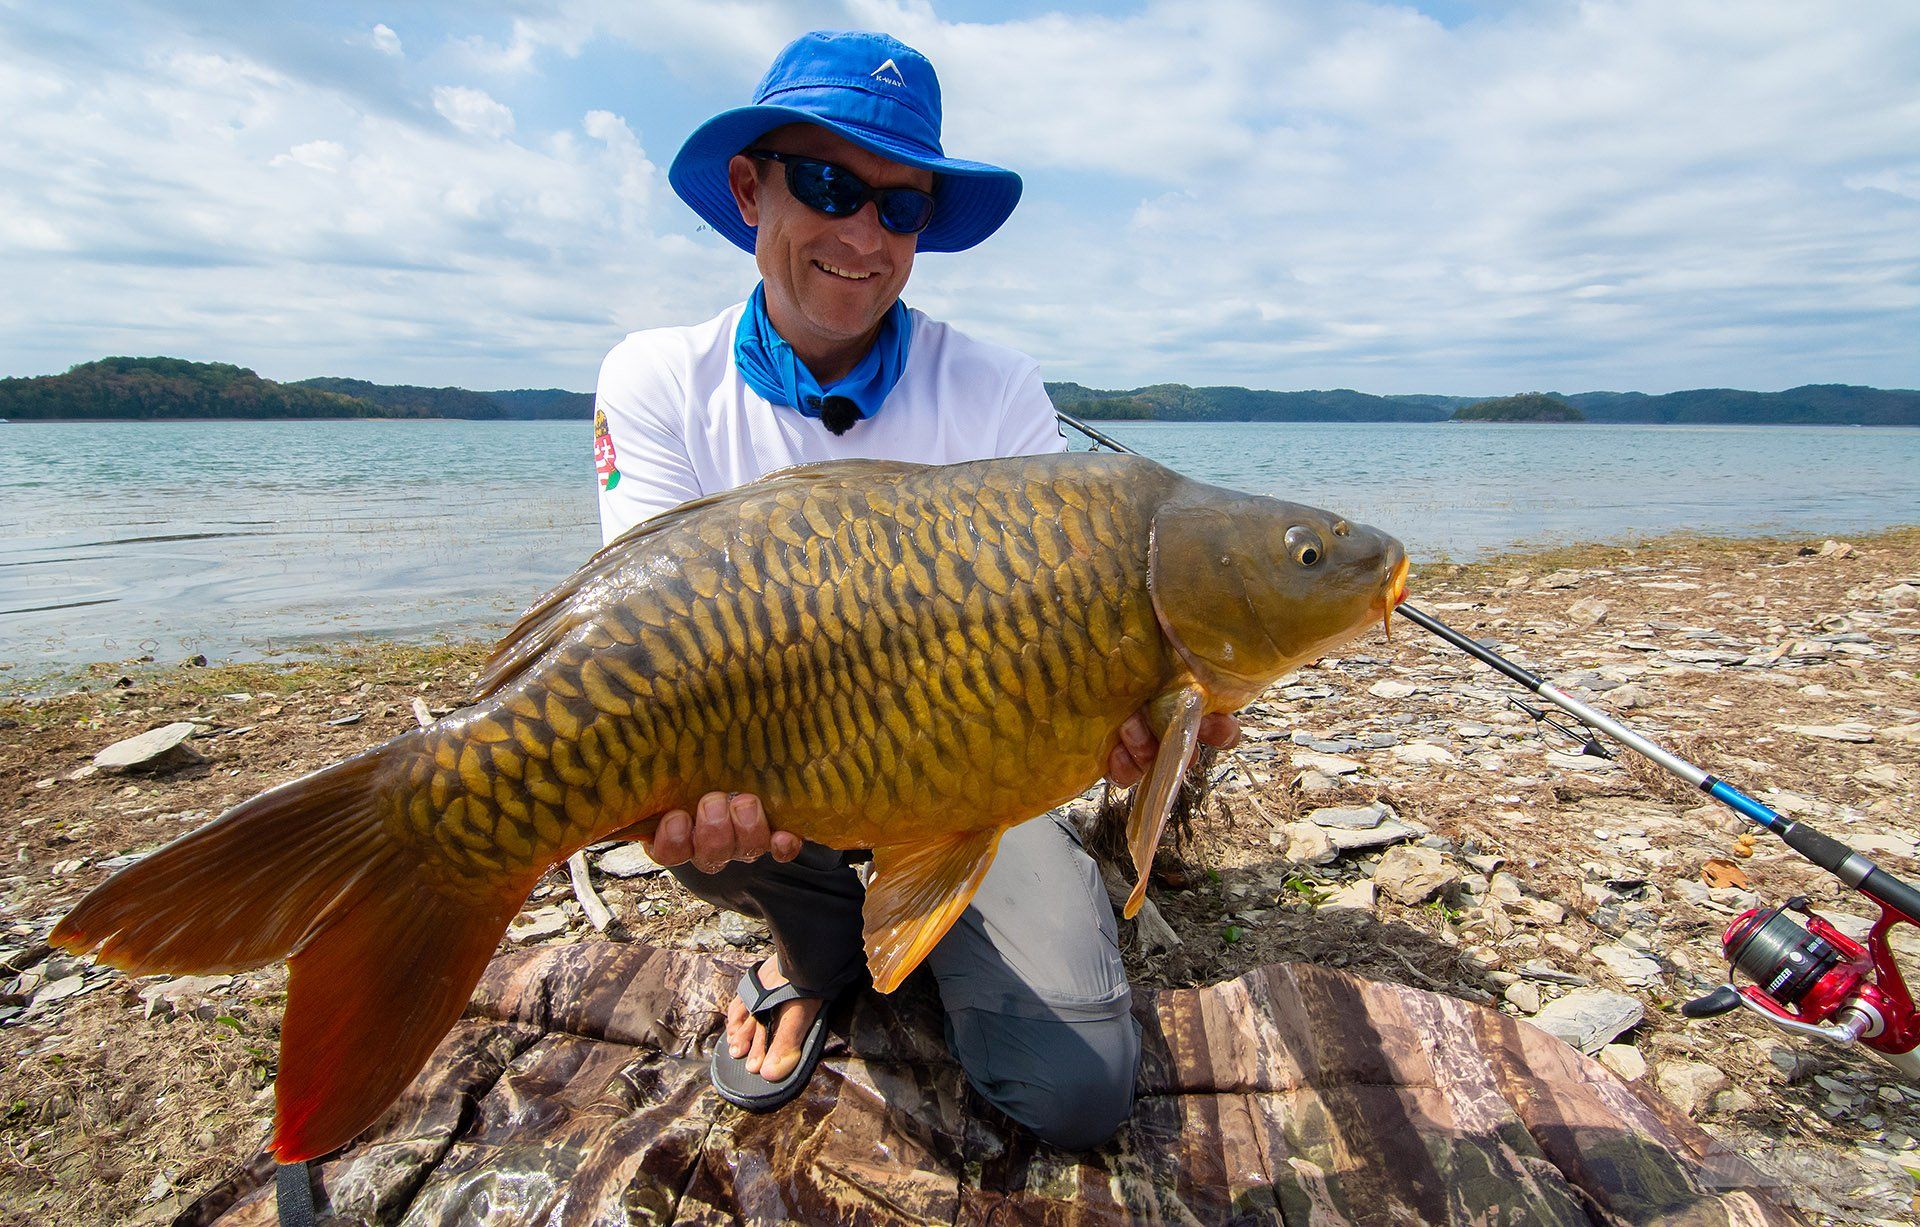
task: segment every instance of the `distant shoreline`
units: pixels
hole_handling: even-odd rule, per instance
[[[1168,383],[1123,390],[1096,389],[1068,381],[1044,385],[1055,407],[1089,420],[1239,423],[1372,421],[1438,422],[1459,414],[1533,418],[1545,410],[1597,424],[1888,425],[1920,426],[1920,391],[1815,383],[1776,392],[1707,388],[1657,394],[1599,391],[1565,394],[1535,391],[1495,398],[1430,394],[1375,395],[1349,389],[1278,391],[1231,386],[1200,387]],[[460,388],[378,384],[362,379],[326,376],[281,383],[236,365],[160,357],[110,357],[74,366],[63,374],[0,379],[0,419],[18,422],[328,420],[356,419],[591,420],[594,394],[554,388],[478,391]]]

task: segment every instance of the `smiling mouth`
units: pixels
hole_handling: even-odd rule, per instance
[[[876,272],[858,273],[819,261],[815,259],[812,263],[814,267],[833,276],[850,281],[863,281],[878,276]]]

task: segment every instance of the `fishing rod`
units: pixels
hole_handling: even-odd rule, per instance
[[[1840,1045],[1863,1044],[1908,1077],[1920,1077],[1920,1016],[1892,954],[1889,932],[1899,922],[1920,926],[1920,892],[1851,848],[1802,821],[1789,820],[1765,804],[1425,612],[1402,602],[1395,612],[1578,720],[1580,731],[1550,719],[1544,710],[1514,700],[1523,711],[1580,742],[1584,753],[1613,757],[1591,733],[1602,733],[1779,838],[1792,850],[1875,903],[1881,911],[1863,946],[1814,913],[1804,895],[1770,908],[1751,908],[1734,919],[1722,935],[1722,952],[1734,968],[1756,982],[1741,988],[1730,981],[1681,1007],[1685,1017],[1700,1019],[1746,1007],[1782,1030]],[[1134,451],[1063,412],[1058,417],[1097,443],[1122,452]],[[1806,916],[1804,926],[1787,913]]]

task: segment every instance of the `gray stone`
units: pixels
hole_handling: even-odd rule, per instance
[[[720,911],[715,918],[688,935],[688,942],[697,949],[715,950],[723,946],[742,948],[755,946],[767,938],[767,929],[762,923],[731,911]]]
[[[1661,1093],[1689,1116],[1695,1116],[1706,1110],[1714,1095],[1732,1085],[1729,1076],[1717,1066],[1696,1061],[1667,1061],[1656,1066],[1655,1079]]]
[[[1606,702],[1608,706],[1620,710],[1631,710],[1646,706],[1652,701],[1652,695],[1645,687],[1637,683],[1626,683],[1615,688],[1608,693]]]
[[[650,875],[661,871],[662,867],[648,855],[645,845],[637,841],[619,845],[601,856],[598,861],[598,867],[603,873],[616,878],[627,879]]]
[[[1773,727],[1777,731],[1825,740],[1862,744],[1875,741],[1874,732],[1871,726],[1859,721],[1850,721],[1831,725],[1811,725],[1777,724]]]
[[[1357,830],[1370,829],[1379,825],[1383,820],[1395,818],[1394,810],[1383,803],[1376,801],[1366,806],[1356,807],[1324,807],[1313,810],[1307,816],[1308,821],[1318,826]]]
[[[1455,754],[1442,747],[1425,741],[1391,747],[1390,752],[1395,761],[1408,765],[1419,766],[1427,766],[1448,764],[1456,761]]]
[[[1488,892],[1491,899],[1502,904],[1517,904],[1523,899],[1523,891],[1519,879],[1509,872],[1491,872]]]
[[[76,973],[63,978],[51,980],[40,987],[33,995],[33,1004],[37,1006],[47,1003],[56,1002],[79,993],[85,986],[85,979],[82,974]]]
[[[1397,821],[1384,821],[1371,829],[1352,829],[1330,828],[1323,829],[1335,849],[1342,854],[1369,850],[1411,840],[1421,833],[1419,828]]]
[[[1643,954],[1619,945],[1604,945],[1593,948],[1592,954],[1617,977],[1629,986],[1644,987],[1657,983],[1660,978],[1662,969],[1657,961]]]
[[[1637,1025],[1644,1017],[1644,1008],[1634,997],[1598,988],[1581,988],[1549,1003],[1532,1019],[1534,1025],[1591,1055],[1623,1033]],[[1529,975],[1527,969],[1522,967],[1522,975]]]
[[[233,981],[232,975],[213,975],[205,976],[190,975],[170,978],[143,986],[139,993],[145,1005],[144,1016],[151,1017],[157,1012],[170,1016],[182,1007],[195,1005],[213,991],[228,987]]]
[[[1372,876],[1377,889],[1392,899],[1410,906],[1421,904],[1445,887],[1458,879],[1458,874],[1439,852],[1424,848],[1400,846],[1389,849],[1382,857]]]
[[[204,761],[204,756],[185,743],[197,730],[192,722],[175,722],[115,743],[100,751],[93,760],[96,767],[109,770],[128,771],[138,768],[168,766]]]
[[[1339,780],[1313,767],[1298,773],[1292,785],[1304,794],[1313,795],[1334,791],[1339,788]]]
[[[1292,761],[1295,766],[1305,769],[1315,769],[1332,776],[1339,776],[1360,772],[1362,764],[1355,760],[1337,755],[1307,751],[1297,751],[1292,756]]]

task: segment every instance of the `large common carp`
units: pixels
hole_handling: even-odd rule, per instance
[[[1137,456],[1058,455],[937,467],[864,460],[809,466],[683,506],[627,532],[532,608],[493,652],[470,708],[256,797],[122,871],[93,891],[55,928],[51,941],[137,974],[233,971],[289,959],[273,1151],[286,1163],[322,1154],[351,1140],[398,1095],[457,1017],[506,928],[544,872],[588,843],[648,831],[650,818],[716,789],[759,794],[776,825],[833,847],[874,850],[863,923],[871,977],[881,992],[893,990],[967,907],[1005,830],[1077,795],[1099,777],[1125,720],[1146,707],[1163,749],[1136,796],[1128,837],[1138,879],[1125,913],[1131,916],[1202,714],[1239,708],[1276,678],[1389,614],[1405,587],[1405,554],[1392,538],[1310,508],[1198,484]]]

